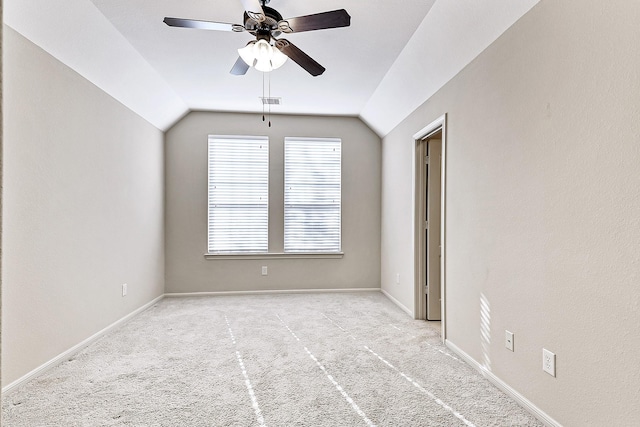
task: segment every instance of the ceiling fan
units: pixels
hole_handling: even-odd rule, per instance
[[[289,57],[313,76],[321,75],[325,68],[289,41],[283,38],[275,38],[284,33],[285,34],[350,26],[351,16],[343,9],[286,19],[276,10],[267,6],[271,0],[240,0],[245,10],[243,25],[199,20],[164,17],[164,23],[173,27],[179,27],[223,31],[242,32],[246,31],[255,36],[256,40],[249,42],[246,47],[238,50],[240,55],[230,72],[235,75],[244,75],[252,65],[260,71],[270,71],[282,65]]]

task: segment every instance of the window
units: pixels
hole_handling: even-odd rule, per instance
[[[250,137],[210,135],[208,139],[208,253],[262,253],[268,251],[268,172],[269,154],[267,137]]]
[[[286,253],[341,252],[341,139],[285,138],[285,163],[284,249]]]

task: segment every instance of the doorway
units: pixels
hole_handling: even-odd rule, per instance
[[[440,287],[441,229],[441,145],[441,131],[428,139],[422,141],[424,154],[424,173],[425,181],[423,185],[424,199],[423,213],[422,217],[424,221],[424,236],[422,261],[425,265],[421,268],[423,285],[425,290],[426,320],[441,321],[441,291]]]
[[[445,185],[446,181],[445,166],[446,143],[445,116],[440,118],[414,135],[415,151],[415,222],[415,265],[415,318],[435,322],[440,321],[443,342],[446,338],[446,327],[445,234]]]

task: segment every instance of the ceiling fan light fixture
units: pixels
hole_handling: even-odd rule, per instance
[[[273,47],[264,39],[259,39],[253,46],[254,55],[256,59],[260,62],[267,61],[272,57],[273,53]]]
[[[238,49],[238,52],[243,61],[248,65],[255,68],[259,71],[264,72],[269,72],[282,66],[286,61],[288,57],[281,52],[264,39],[259,39],[261,40],[249,42],[244,48]]]
[[[273,55],[271,59],[271,61],[273,69],[276,69],[280,67],[287,61],[288,57],[284,54],[278,49],[274,47],[273,50]]]
[[[238,49],[238,54],[246,64],[250,66],[254,66],[256,59],[253,48],[256,41],[251,41],[243,48]]]

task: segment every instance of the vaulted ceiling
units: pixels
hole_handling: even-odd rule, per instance
[[[4,0],[4,22],[160,129],[166,130],[189,110],[262,112],[263,73],[250,69],[245,76],[233,76],[229,72],[238,56],[237,50],[254,38],[250,34],[169,27],[162,22],[165,16],[243,24],[243,6],[239,0],[14,0]],[[292,0],[273,0],[268,4],[287,18],[345,8],[351,16],[351,27],[290,34],[286,38],[327,68],[321,76],[313,77],[292,61],[269,74],[271,97],[282,97],[282,105],[272,107],[274,113],[359,116],[381,136],[385,135],[412,111],[432,95],[540,0],[373,0],[365,1],[331,0],[300,1]]]

